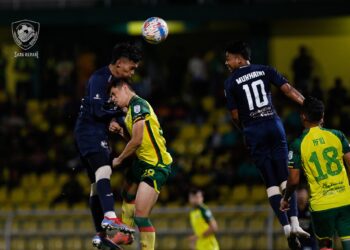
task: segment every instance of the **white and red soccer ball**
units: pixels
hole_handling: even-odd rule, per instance
[[[167,38],[168,34],[168,28],[167,24],[162,18],[156,17],[150,17],[143,23],[142,30],[142,35],[144,39],[148,42],[152,44],[157,44],[163,41]]]

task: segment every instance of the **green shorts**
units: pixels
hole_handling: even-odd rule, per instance
[[[135,159],[133,163],[131,168],[129,168],[126,174],[127,180],[128,182],[135,183],[139,183],[143,181],[146,181],[147,183],[151,182],[152,186],[154,187],[155,191],[159,193],[162,186],[165,184],[168,177],[171,171],[171,169],[170,165],[164,165],[154,166],[143,161],[141,161],[137,159]]]
[[[350,239],[350,205],[329,209],[321,211],[312,211],[311,213],[313,228],[316,236],[319,240],[324,239],[332,239],[337,231],[338,236],[343,240]]]

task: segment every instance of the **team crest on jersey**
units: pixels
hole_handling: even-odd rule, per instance
[[[289,151],[288,155],[288,159],[291,160],[293,159],[293,151]]]
[[[134,107],[134,111],[137,115],[141,110],[141,109],[140,105],[135,105]]]

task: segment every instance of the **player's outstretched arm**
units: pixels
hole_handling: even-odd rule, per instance
[[[218,226],[216,220],[213,218],[209,220],[208,225],[209,223],[209,228],[203,233],[203,237],[207,237],[213,234],[215,234],[218,230]]]
[[[301,93],[288,83],[284,83],[280,88],[284,94],[292,100],[296,102],[301,105],[303,104],[305,98],[304,97]]]

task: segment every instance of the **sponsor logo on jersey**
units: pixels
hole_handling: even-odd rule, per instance
[[[101,100],[101,98],[99,94],[97,93],[95,97],[92,98],[96,100]]]
[[[102,140],[100,144],[102,145],[100,146],[106,149],[108,149],[108,142],[104,140],[103,141]]]

